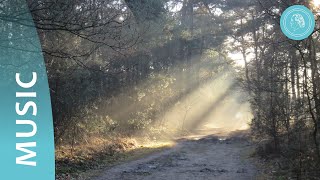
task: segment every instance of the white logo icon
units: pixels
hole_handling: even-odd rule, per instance
[[[304,17],[300,14],[294,14],[291,18],[290,22],[291,28],[295,31],[296,31],[302,28],[305,28],[306,25]]]

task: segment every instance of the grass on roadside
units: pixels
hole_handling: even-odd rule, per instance
[[[175,144],[169,141],[167,142],[158,142],[150,141],[142,143],[138,143],[135,139],[129,138],[119,138],[110,140],[99,138],[93,138],[88,144],[73,146],[75,147],[67,146],[61,146],[56,148],[56,179],[61,180],[78,179],[76,180],[84,179],[88,179],[97,175],[106,168],[111,167],[117,164],[141,158],[149,155],[153,153],[161,151],[173,146]]]

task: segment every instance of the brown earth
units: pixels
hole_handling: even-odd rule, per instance
[[[169,180],[199,180],[203,179],[226,180],[245,180],[256,179],[256,175],[257,171],[250,158],[253,147],[246,139],[246,132],[241,131],[229,134],[216,132],[212,135],[207,135],[208,133],[201,132],[202,135],[194,136],[189,136],[178,139],[175,146],[167,150],[149,156],[141,159],[116,166],[104,171],[96,180]]]

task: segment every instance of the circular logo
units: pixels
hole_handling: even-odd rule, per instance
[[[301,5],[295,5],[286,9],[281,16],[280,25],[283,32],[288,38],[295,40],[301,40],[305,39],[310,36],[314,29],[315,25],[315,21],[313,13],[306,7]]]

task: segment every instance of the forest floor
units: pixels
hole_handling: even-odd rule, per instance
[[[101,172],[100,175],[96,176],[95,180],[112,180],[116,179],[129,180],[176,180],[213,179],[218,180],[222,179],[231,180],[235,179],[242,180],[258,179],[256,177],[258,171],[254,164],[254,160],[251,156],[254,148],[252,144],[247,140],[245,132],[230,133],[232,134],[218,133],[214,135],[203,135],[182,137],[176,140],[176,145],[170,148],[136,160],[117,165]]]

